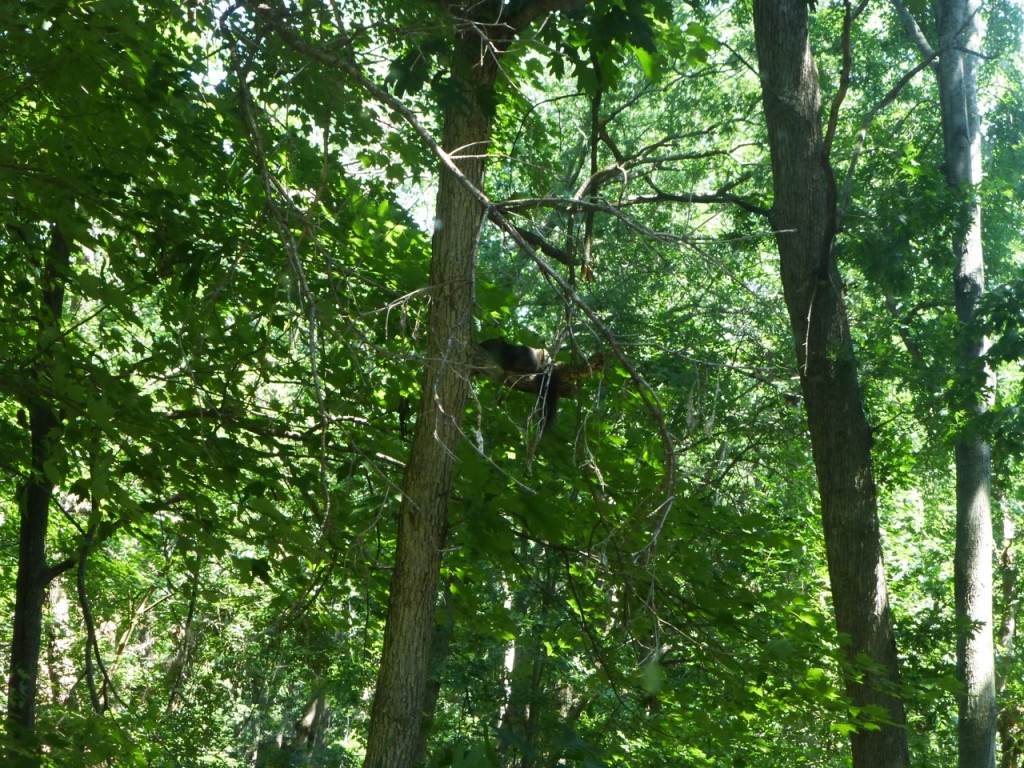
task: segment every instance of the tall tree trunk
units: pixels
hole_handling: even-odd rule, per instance
[[[976,192],[982,173],[980,121],[977,102],[977,66],[980,41],[979,0],[939,0],[936,4],[940,55],[938,75],[947,182],[960,194],[952,217],[955,223],[953,238],[955,305],[961,333],[959,360],[962,384],[970,388],[961,406],[969,417],[980,415],[988,409],[993,384],[983,361],[988,341],[973,325],[977,302],[984,290],[984,266],[981,233],[981,206]],[[954,568],[955,609],[959,634],[957,640],[957,669],[964,686],[959,702],[959,768],[992,768],[995,763],[996,710],[992,603],[993,595],[993,542],[990,495],[990,446],[974,431],[971,417],[958,437],[955,450],[957,523]]]
[[[780,255],[783,287],[795,342],[822,508],[823,526],[834,610],[848,665],[844,672],[846,689],[853,705],[863,713],[878,713],[873,729],[859,728],[851,736],[854,768],[903,768],[909,764],[903,701],[898,696],[899,672],[883,563],[877,509],[877,495],[870,454],[871,435],[862,404],[840,277],[833,253],[836,216],[835,183],[823,146],[819,81],[808,37],[808,5],[806,0],[754,0],[754,23],[764,106],[772,161],[774,197],[771,219]]]
[[[427,348],[421,401],[403,487],[395,566],[392,576],[385,633],[364,764],[365,768],[402,768],[415,765],[422,757],[424,723],[442,548],[447,530],[447,509],[455,458],[461,436],[460,425],[471,381],[468,366],[475,298],[474,287],[478,238],[483,219],[483,206],[465,184],[442,166],[439,181],[432,251]],[[493,85],[496,68],[483,69],[468,62],[479,61],[479,40],[470,29],[470,39],[462,38],[453,80],[459,94],[450,94],[444,116],[442,144],[470,184],[478,189],[482,186],[484,163],[492,125],[479,96]]]
[[[464,3],[460,0],[436,0],[450,12],[457,34],[452,58],[450,86],[445,93],[442,145],[463,176],[462,180],[441,164],[432,251],[426,361],[420,407],[403,485],[395,566],[392,576],[383,647],[363,768],[407,768],[423,762],[432,695],[429,685],[441,554],[447,530],[447,507],[465,402],[469,391],[477,245],[484,212],[480,196],[491,129],[493,97],[499,59],[519,33],[534,21],[558,10],[583,7],[590,0],[526,0],[516,3]]]
[[[8,689],[7,728],[12,750],[23,753],[31,750],[35,725],[43,608],[47,586],[52,577],[46,558],[46,542],[50,503],[54,487],[51,464],[59,437],[60,420],[53,404],[40,390],[53,378],[39,370],[53,357],[55,345],[59,343],[65,279],[71,250],[59,229],[55,226],[42,263],[38,317],[38,359],[33,376],[33,391],[26,400],[31,450],[31,474],[19,486],[19,505],[20,517],[19,552]]]

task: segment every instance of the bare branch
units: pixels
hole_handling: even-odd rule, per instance
[[[865,117],[851,156],[849,167],[844,182],[836,213],[837,228],[841,229],[842,223],[851,195],[855,169],[866,140],[867,131],[879,113],[893,102],[903,88],[920,72],[927,67],[932,66],[938,53],[933,52],[930,58],[924,60],[903,75],[882,99],[869,111]]]
[[[854,13],[850,5],[850,1],[846,0],[841,40],[842,44],[842,63],[839,86],[830,106],[830,111],[822,148],[823,162],[828,163],[834,138],[837,128],[839,111],[848,91],[852,66],[851,36]]]
[[[771,211],[767,208],[751,202],[737,195],[725,192],[709,193],[686,192],[682,193],[671,193],[660,190],[655,187],[656,194],[637,196],[621,203],[622,207],[640,204],[662,202],[675,202],[699,204],[733,204],[751,213],[761,216],[767,217]]]
[[[933,68],[938,65],[934,61],[936,58],[936,53],[928,41],[913,15],[906,6],[904,0],[892,0],[897,13],[911,39],[917,46],[927,61],[930,62]]]

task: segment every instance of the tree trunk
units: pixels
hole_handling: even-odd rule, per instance
[[[997,545],[999,553],[999,569],[1001,573],[1001,599],[1004,609],[1001,617],[997,643],[1005,659],[1012,660],[1015,656],[1015,642],[1017,631],[1017,613],[1020,603],[1018,591],[1019,575],[1015,554],[1016,544],[1015,526],[1012,515],[1004,508],[1002,516],[1002,534]],[[1005,701],[997,716],[997,732],[1000,745],[1000,768],[1018,768],[1024,752],[1024,707],[1012,701]],[[1006,672],[1013,668],[1011,663],[1003,667],[1003,673],[996,678],[996,691],[998,697],[1008,681]]]
[[[974,326],[975,308],[984,290],[984,266],[981,233],[981,209],[976,187],[981,181],[981,135],[977,99],[977,53],[980,43],[979,0],[940,0],[936,4],[940,55],[938,75],[947,182],[961,195],[952,216],[955,224],[953,238],[955,305],[960,328],[960,382],[968,388],[961,406],[969,418],[986,412],[994,385],[982,359],[988,342]],[[990,505],[990,446],[974,430],[970,419],[957,440],[955,452],[957,524],[954,569],[955,608],[957,623],[957,669],[965,688],[959,698],[959,768],[992,768],[995,764],[996,710],[992,602],[993,595],[992,564],[994,549]]]
[[[543,633],[555,593],[561,562],[541,547],[530,544],[520,553],[524,560],[536,563],[536,571],[531,578],[523,578],[510,582],[507,586],[512,593],[512,614],[528,617],[522,624],[512,647],[513,655],[511,668],[506,668],[508,698],[500,719],[504,738],[500,741],[499,752],[501,764],[513,768],[532,768],[544,764],[544,753],[548,751],[542,734],[538,732],[540,715],[558,711],[559,705],[545,689],[543,677],[547,662],[543,641]]]
[[[365,768],[402,768],[415,765],[420,758],[441,556],[447,525],[447,507],[463,412],[470,385],[468,362],[473,329],[474,287],[478,238],[483,219],[483,208],[471,191],[447,169],[441,168],[432,249],[427,347],[421,402],[403,486],[395,567],[392,577],[386,627],[364,764]],[[467,64],[464,72],[458,66],[453,79],[458,88],[458,98],[451,94],[445,111],[442,144],[446,151],[456,155],[456,165],[474,187],[481,188],[491,121],[479,99],[479,90],[491,88],[495,74]],[[475,40],[463,40],[460,53],[466,62],[480,59]]]
[[[445,91],[442,145],[465,179],[458,179],[443,163],[440,172],[432,251],[426,361],[420,406],[404,482],[396,552],[382,654],[370,724],[364,768],[404,768],[422,763],[431,697],[429,683],[441,554],[447,530],[447,507],[465,402],[469,392],[477,244],[485,212],[476,191],[481,189],[491,129],[492,106],[499,59],[519,33],[537,19],[564,8],[581,8],[590,0],[527,0],[517,3],[475,3],[467,5],[453,0],[436,0],[450,12],[456,33],[449,84]]]
[[[754,0],[754,24],[766,121],[772,160],[774,198],[771,219],[780,255],[783,287],[794,337],[822,508],[822,518],[834,610],[847,661],[843,674],[848,695],[863,717],[874,721],[871,729],[860,727],[851,736],[854,768],[903,768],[909,764],[903,701],[898,696],[899,672],[885,577],[870,449],[872,438],[862,405],[841,281],[833,252],[836,216],[835,183],[823,146],[819,81],[808,38],[808,5],[806,0]]]
[[[54,487],[50,465],[58,441],[60,421],[53,405],[39,390],[53,378],[38,369],[52,359],[55,344],[59,343],[64,290],[63,285],[71,251],[59,229],[54,227],[50,244],[44,256],[40,289],[38,359],[33,376],[34,391],[26,400],[31,449],[31,475],[19,484],[19,507],[20,515],[19,554],[8,689],[7,728],[12,750],[23,753],[31,749],[35,724],[43,607],[47,588],[51,575],[46,558],[46,543],[49,509]]]

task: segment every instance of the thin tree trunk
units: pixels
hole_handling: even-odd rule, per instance
[[[822,508],[822,518],[834,610],[847,661],[845,685],[852,704],[863,713],[877,713],[873,729],[860,728],[850,735],[854,768],[905,768],[909,763],[903,703],[898,694],[899,670],[885,578],[870,449],[872,436],[863,410],[840,277],[833,253],[836,215],[835,182],[823,146],[819,81],[808,37],[807,0],[754,0],[754,25],[773,172],[774,198],[771,220],[780,254],[783,287],[795,342]]]
[[[534,0],[497,6],[438,0],[451,14],[457,34],[452,58],[450,88],[446,90],[442,144],[464,178],[459,179],[442,164],[439,180],[432,251],[426,361],[420,406],[404,480],[396,553],[382,653],[363,768],[408,768],[422,762],[432,704],[429,684],[441,555],[447,531],[447,507],[465,403],[469,390],[477,245],[485,211],[475,192],[481,189],[491,129],[493,88],[498,72],[498,59],[522,30],[539,18],[564,8],[581,8],[590,0]]]
[[[980,121],[977,103],[977,54],[980,45],[979,0],[940,0],[936,4],[940,55],[938,75],[947,182],[961,195],[952,216],[956,224],[953,237],[955,307],[961,330],[959,363],[962,383],[974,390],[966,393],[962,408],[971,417],[987,411],[993,381],[982,360],[988,342],[973,325],[977,302],[984,291],[984,266],[981,233],[981,208],[977,193],[982,171]],[[959,698],[959,768],[992,768],[995,764],[996,709],[992,604],[993,594],[993,542],[990,493],[990,446],[968,423],[958,438],[955,449],[957,522],[954,567],[955,610],[959,632],[957,640],[957,669],[965,688]]]
[[[1006,671],[1013,669],[1016,654],[1015,641],[1017,629],[1017,613],[1020,603],[1018,590],[1019,576],[1015,553],[1016,532],[1013,517],[1004,509],[1002,515],[1002,533],[998,543],[1001,599],[1004,610],[1001,617],[997,641],[1003,662],[1000,666],[1004,672],[996,679],[996,692],[998,697],[1007,683]],[[1018,768],[1024,749],[1024,708],[1011,701],[1005,701],[997,716],[997,732],[1000,745],[1000,768]]]
[[[20,515],[19,554],[8,688],[7,728],[12,749],[23,752],[31,749],[35,726],[43,609],[47,586],[52,577],[46,558],[46,541],[50,503],[54,487],[51,464],[59,437],[60,420],[53,405],[39,390],[49,378],[37,369],[34,374],[35,391],[26,401],[31,447],[31,474],[19,486],[19,507]],[[63,285],[71,251],[59,228],[54,226],[50,244],[43,258],[39,315],[39,366],[45,366],[54,353],[53,345],[58,343],[64,292]]]
[[[460,426],[470,383],[468,364],[472,330],[477,243],[483,219],[483,207],[468,188],[449,171],[442,167],[436,205],[436,220],[432,251],[427,349],[421,402],[403,488],[395,566],[390,586],[389,606],[364,768],[405,768],[420,760],[442,549],[447,529],[447,509],[455,458],[461,436]],[[490,135],[490,120],[478,98],[478,88],[491,88],[494,74],[471,68],[469,72],[455,73],[461,99],[451,96],[445,112],[442,145],[447,152],[467,157],[455,161],[468,182],[479,189],[482,185],[485,156]],[[469,50],[463,50],[464,61],[472,61]],[[474,47],[464,40],[463,48]]]
[[[558,706],[544,689],[543,678],[547,660],[543,644],[543,627],[554,598],[560,563],[540,546],[529,544],[522,553],[525,559],[537,562],[536,573],[530,578],[518,579],[507,584],[512,593],[511,611],[514,615],[529,617],[515,639],[512,649],[514,653],[511,668],[506,670],[508,699],[500,720],[502,729],[507,735],[498,748],[501,764],[513,768],[534,768],[542,763],[545,748],[543,736],[537,732],[538,714]]]

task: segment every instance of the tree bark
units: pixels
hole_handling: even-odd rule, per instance
[[[52,378],[39,369],[52,359],[55,345],[59,343],[64,291],[64,281],[71,251],[59,228],[55,226],[42,264],[38,318],[38,361],[33,375],[34,391],[26,400],[31,450],[30,476],[19,484],[19,508],[20,514],[19,553],[8,687],[7,728],[14,763],[17,755],[31,751],[35,726],[43,609],[47,586],[52,577],[46,558],[46,542],[50,504],[54,486],[50,465],[59,436],[60,419],[53,404],[40,390]]]
[[[415,765],[422,757],[423,733],[442,548],[447,530],[447,507],[463,412],[471,380],[469,368],[477,247],[484,210],[470,188],[442,166],[439,182],[432,250],[427,347],[421,401],[403,487],[395,566],[392,576],[385,633],[364,764],[365,768],[402,768]],[[482,186],[484,165],[491,128],[490,117],[480,99],[481,92],[492,88],[496,69],[478,67],[468,62],[479,61],[479,39],[470,32],[470,38],[461,37],[453,79],[458,96],[450,94],[444,117],[442,147],[451,154],[467,182],[478,189]]]
[[[958,674],[964,686],[958,701],[959,768],[992,768],[995,764],[996,705],[992,603],[993,597],[993,541],[990,492],[990,445],[973,430],[973,418],[987,411],[994,383],[983,361],[988,341],[973,324],[977,303],[984,290],[984,265],[981,235],[981,205],[976,191],[982,176],[980,119],[977,102],[977,56],[981,37],[978,16],[979,0],[939,0],[936,4],[940,57],[937,68],[947,181],[959,195],[953,214],[954,228],[953,241],[955,305],[960,328],[959,364],[961,384],[966,387],[962,408],[968,418],[955,447],[957,524],[954,575]]]
[[[806,0],[754,0],[754,23],[764,106],[772,161],[774,201],[770,216],[780,255],[783,288],[794,338],[821,501],[824,536],[835,615],[847,662],[843,672],[847,693],[862,717],[873,720],[872,730],[860,726],[851,736],[854,768],[903,768],[909,764],[904,706],[898,692],[899,670],[885,578],[870,448],[872,440],[861,399],[841,280],[833,253],[836,222],[835,181],[823,145],[819,80],[808,37],[808,5]]]

